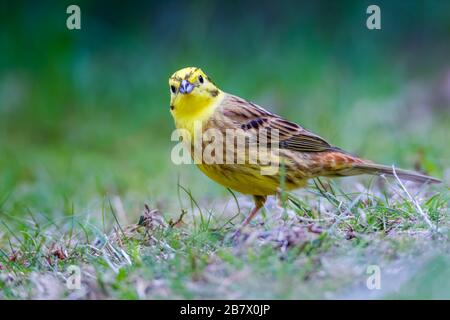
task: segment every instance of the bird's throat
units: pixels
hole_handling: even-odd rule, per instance
[[[220,104],[224,98],[224,94],[221,91],[217,96],[213,97],[209,96],[183,95],[178,98],[173,112],[176,126],[179,129],[187,129],[193,137],[194,134],[194,127],[195,123],[199,124],[203,123],[209,119]]]

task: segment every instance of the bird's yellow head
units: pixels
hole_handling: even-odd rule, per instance
[[[222,92],[200,68],[188,67],[177,71],[169,78],[170,100],[170,110],[176,122],[191,122],[197,120],[202,120],[206,117],[209,117],[222,96]]]

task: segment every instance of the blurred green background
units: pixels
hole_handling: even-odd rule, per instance
[[[299,123],[345,149],[376,161],[424,171],[442,178],[449,163],[450,91],[450,3],[446,1],[375,1],[381,8],[382,30],[366,29],[366,8],[374,1],[287,1],[277,5],[272,1],[237,2],[189,1],[97,1],[53,1],[27,2],[1,1],[0,8],[0,204],[4,214],[20,214],[30,207],[51,217],[76,210],[89,212],[111,194],[123,198],[127,208],[138,215],[144,201],[168,207],[177,203],[177,181],[192,189],[197,197],[208,199],[227,194],[224,189],[209,181],[192,166],[175,167],[170,160],[172,121],[169,111],[168,77],[179,68],[196,65],[206,71],[223,90],[247,98]],[[68,30],[66,9],[72,3],[81,7],[81,30]]]

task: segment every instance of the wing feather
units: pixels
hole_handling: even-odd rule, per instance
[[[229,95],[224,105],[223,112],[225,116],[232,120],[235,126],[253,134],[256,136],[259,129],[265,129],[269,132],[274,129],[278,130],[280,147],[286,149],[301,152],[313,152],[332,151],[341,150],[329,144],[326,140],[295,123],[286,120],[274,114],[255,104],[235,96]],[[267,136],[270,140],[270,135]]]

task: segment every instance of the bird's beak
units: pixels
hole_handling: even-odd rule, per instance
[[[190,83],[190,82],[186,80],[182,80],[179,90],[179,92],[183,94],[186,94],[190,93],[194,89],[194,85]]]

